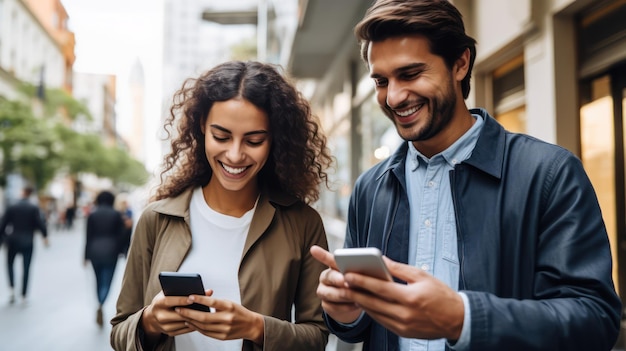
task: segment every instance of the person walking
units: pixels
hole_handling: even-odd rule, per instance
[[[124,220],[125,229],[120,250],[120,253],[125,257],[127,256],[133,229],[134,220],[133,215],[133,211],[127,199],[120,200],[120,202],[118,211],[121,213]]]
[[[385,261],[395,281],[386,281],[362,274],[338,272],[333,254],[314,246],[310,252],[330,268],[320,274],[318,290],[330,331],[347,342],[364,342],[363,350],[490,350],[527,351],[538,350],[599,351],[611,350],[619,334],[622,305],[612,280],[612,263],[609,242],[596,194],[580,160],[568,150],[523,134],[507,132],[484,108],[468,109],[465,102],[470,90],[470,78],[476,53],[475,40],[466,34],[460,12],[447,0],[376,0],[354,30],[361,43],[361,54],[374,83],[376,100],[405,142],[390,157],[359,176],[350,200],[345,248],[375,246],[385,254]]]
[[[108,296],[115,271],[119,254],[124,244],[124,232],[125,228],[124,221],[122,214],[113,208],[115,196],[111,191],[102,191],[97,196],[95,202],[95,207],[87,217],[85,250],[84,254],[85,266],[90,261],[94,271],[96,279],[96,287],[97,297],[99,305],[96,312],[96,321],[99,326],[103,326],[103,314],[102,307]]]
[[[12,304],[16,302],[15,287],[14,262],[17,255],[21,255],[23,264],[21,294],[22,303],[26,304],[29,279],[30,268],[33,255],[34,241],[34,232],[39,231],[43,237],[44,247],[49,245],[47,228],[45,222],[43,213],[38,206],[29,200],[34,190],[32,187],[27,186],[22,189],[21,199],[7,208],[0,222],[0,235],[5,237],[7,249],[7,263],[10,292],[9,302]]]
[[[308,103],[275,66],[258,62],[231,61],[216,66],[195,79],[187,81],[177,94],[166,126],[176,127],[176,137],[171,140],[171,152],[166,156],[159,186],[153,200],[142,212],[133,235],[110,339],[115,350],[170,350],[184,351],[205,350],[244,351],[261,350],[291,350],[324,351],[328,334],[323,322],[320,301],[315,292],[319,274],[325,268],[308,253],[311,245],[328,246],[321,215],[308,204],[318,199],[320,183],[327,179],[325,169],[332,161],[323,135]],[[157,276],[163,271],[199,273],[207,290],[204,295],[164,296]],[[193,302],[210,307],[213,312],[201,312],[186,307]]]

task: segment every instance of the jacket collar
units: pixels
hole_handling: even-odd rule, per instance
[[[489,115],[487,111],[481,108],[470,109],[470,113],[480,115],[484,120],[484,124],[480,135],[471,156],[464,162],[496,178],[501,179],[502,175],[505,149],[505,130],[494,118]]]
[[[470,165],[496,178],[500,179],[502,176],[504,157],[505,131],[501,125],[492,117],[488,113],[485,109],[479,108],[470,109],[470,113],[479,115],[483,118],[484,122],[480,135],[469,159],[465,160],[463,163]],[[387,165],[379,177],[383,175],[388,171],[392,171],[404,186],[405,182],[404,166],[406,162],[406,156],[408,152],[408,143],[405,141],[387,161]]]
[[[260,238],[270,225],[274,217],[276,211],[276,207],[288,207],[293,205],[299,201],[298,199],[279,191],[269,191],[263,187],[257,206],[251,222],[249,232],[244,245],[243,255],[245,255],[258,239]],[[154,211],[169,216],[182,217],[187,224],[190,225],[189,216],[189,206],[193,192],[195,188],[191,187],[179,195],[171,198],[162,199],[155,204]]]
[[[174,197],[163,199],[156,204],[153,210],[157,212],[165,215],[188,218],[189,214],[189,206],[194,189],[193,187],[186,190],[180,194]],[[262,189],[258,205],[258,209],[270,203],[280,206],[290,206],[297,202],[297,198],[278,191],[270,192],[265,189]]]

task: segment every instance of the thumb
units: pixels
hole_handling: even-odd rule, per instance
[[[406,264],[394,261],[383,255],[383,259],[385,262],[391,275],[404,281],[408,283],[412,283],[418,281],[426,273],[420,269]]]

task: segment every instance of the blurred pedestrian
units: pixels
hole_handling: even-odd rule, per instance
[[[0,221],[0,235],[5,236],[7,248],[7,264],[10,289],[10,303],[15,303],[16,299],[15,292],[14,261],[18,254],[22,256],[23,270],[21,295],[22,303],[26,303],[26,298],[29,279],[30,266],[33,254],[34,240],[34,234],[38,229],[43,237],[44,245],[48,246],[47,230],[44,219],[44,214],[38,206],[30,201],[30,198],[33,193],[34,189],[28,186],[22,189],[22,198],[14,204],[8,207]]]
[[[171,153],[166,156],[160,184],[154,199],[140,216],[133,235],[110,339],[115,350],[287,350],[325,350],[328,335],[322,317],[321,305],[315,291],[319,275],[325,267],[308,253],[310,245],[328,245],[321,217],[308,203],[318,199],[320,183],[327,179],[324,169],[332,162],[324,138],[306,100],[273,66],[256,62],[228,62],[217,66],[196,79],[187,81],[177,94],[166,126],[177,128],[176,136],[171,142]],[[207,295],[164,296],[157,277],[160,271],[194,272],[202,276]],[[203,312],[186,308],[193,301],[212,308],[215,312]]]
[[[90,260],[96,276],[96,288],[99,305],[96,314],[96,321],[99,326],[103,326],[103,316],[102,307],[109,293],[121,246],[123,245],[124,221],[121,213],[114,209],[113,206],[115,199],[115,195],[109,191],[102,191],[97,196],[95,202],[95,207],[87,217],[86,232],[86,239],[84,260],[85,266]]]
[[[66,208],[64,217],[65,219],[65,229],[70,230],[73,228],[73,225],[76,214],[76,207],[73,203]]]
[[[133,227],[134,222],[133,221],[133,212],[127,200],[124,199],[120,201],[119,210],[124,220],[124,232],[120,252],[126,258],[130,243]]]

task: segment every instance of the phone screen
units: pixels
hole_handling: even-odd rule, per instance
[[[160,272],[159,278],[164,295],[171,296],[205,295],[205,290],[203,285],[201,276],[197,273],[164,272]],[[210,308],[204,305],[193,303],[195,304],[180,306],[185,307],[206,312],[210,312]]]

